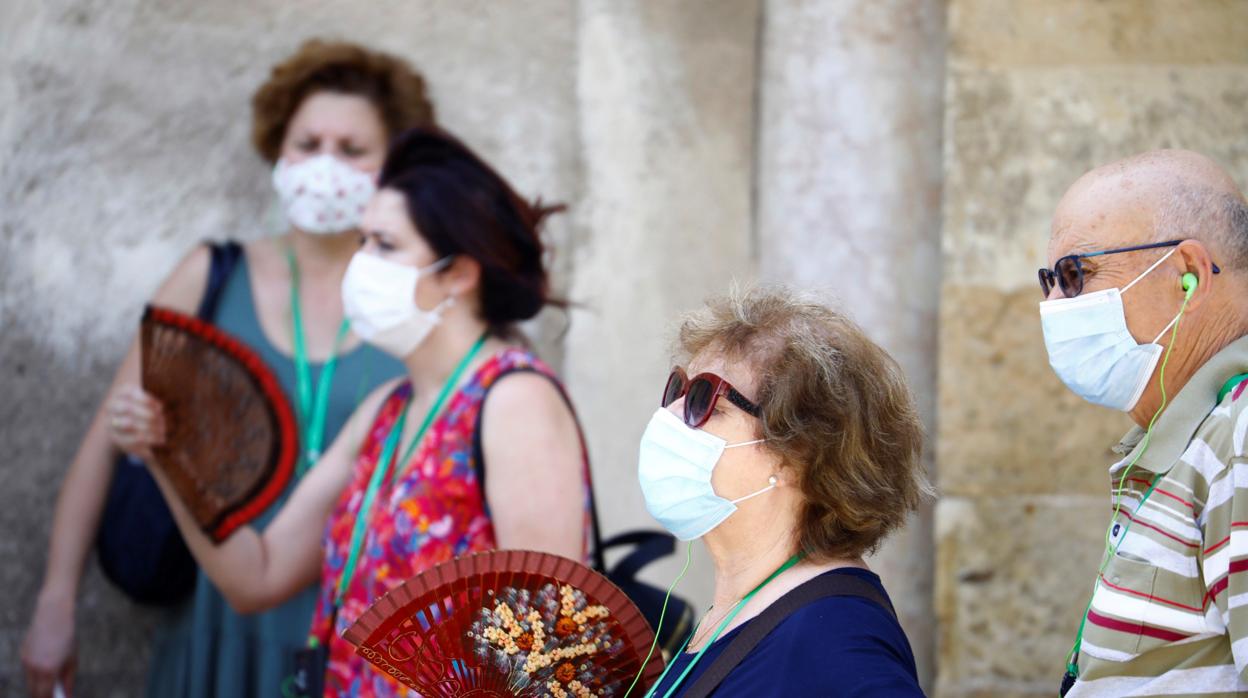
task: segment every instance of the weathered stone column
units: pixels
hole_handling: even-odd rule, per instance
[[[749,273],[756,36],[759,8],[757,0],[700,0],[674,3],[615,0],[581,0],[579,27],[579,102],[584,196],[576,212],[583,235],[573,263],[572,298],[579,303],[566,342],[565,373],[589,437],[601,512],[607,533],[627,528],[658,527],[645,511],[636,476],[638,440],[658,401],[670,364],[669,341],[674,317]],[[700,560],[679,592],[709,602],[710,574]],[[652,572],[652,580],[668,583],[680,569],[675,558]]]
[[[901,363],[909,378],[930,432],[934,417],[941,171],[941,134],[944,75],[944,5],[936,0],[770,0],[766,5],[756,186],[758,201],[757,250],[763,277],[825,292]],[[925,682],[931,676],[934,633],[931,605],[932,530],[930,510],[923,510],[870,561],[887,586],[909,636]]]
[[[940,626],[939,696],[1053,696],[1093,584],[1108,518],[1110,448],[1131,425],[1126,416],[1085,404],[1062,386],[1048,366],[1039,323],[1036,269],[1044,264],[1052,212],[1067,187],[1089,168],[1142,151],[1167,147],[1193,148],[1219,160],[1243,186],[1248,185],[1248,108],[1248,4],[1232,2],[1167,3],[1114,0],[1099,3],[953,0],[948,11],[950,36],[941,307],[938,456],[942,497],[937,507],[937,609]]]

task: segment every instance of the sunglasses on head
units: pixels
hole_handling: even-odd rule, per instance
[[[683,420],[690,428],[699,428],[707,422],[719,397],[723,395],[734,405],[754,417],[760,417],[760,408],[735,389],[725,380],[717,375],[707,372],[701,373],[690,379],[682,368],[675,367],[669,377],[664,390],[661,406],[666,408],[683,396],[685,400],[683,407]]]
[[[1060,288],[1065,298],[1073,298],[1082,293],[1084,284],[1084,270],[1082,264],[1083,259],[1121,253],[1177,246],[1186,240],[1173,240],[1169,241],[1154,243],[1066,256],[1058,260],[1053,269],[1041,268],[1038,272],[1039,281],[1043,295],[1047,298],[1055,287]],[[1213,273],[1221,273],[1218,267],[1215,263],[1212,267]]]

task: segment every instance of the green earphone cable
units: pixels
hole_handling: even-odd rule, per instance
[[[637,674],[623,697],[628,698],[640,679],[654,652],[658,643],[669,600],[676,586],[681,581],[691,565],[693,541],[689,541],[687,548],[686,560],[680,573],[668,588],[661,609],[658,625],[654,631],[654,639],[641,665]]]
[[[1129,474],[1147,450],[1155,424],[1168,402],[1165,384],[1165,374],[1168,363],[1182,319],[1195,286],[1187,290],[1187,292],[1171,332],[1170,340],[1161,364],[1159,376],[1159,386],[1161,394],[1161,404],[1150,420],[1137,454],[1127,466],[1119,480],[1117,489],[1118,495],[1111,521],[1117,519],[1122,507],[1122,491]],[[1067,656],[1067,671],[1077,675],[1077,662],[1088,614],[1091,608],[1092,602],[1090,598],[1080,622],[1076,640]],[[1100,578],[1117,549],[1126,535],[1125,529],[1118,546],[1110,547],[1110,537],[1112,526],[1106,529],[1104,543],[1103,558],[1094,583],[1093,597],[1099,584]],[[1139,503],[1141,508],[1162,478],[1156,477]]]

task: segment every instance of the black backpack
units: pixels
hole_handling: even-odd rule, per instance
[[[123,454],[115,460],[113,475],[97,533],[96,545],[99,563],[105,577],[136,603],[156,606],[172,606],[189,596],[195,586],[197,564],[187,548],[162,495],[144,463],[128,454]],[[211,262],[207,284],[197,314],[199,318],[208,322],[214,321],[220,295],[242,252],[241,246],[232,240],[221,243],[210,243]]]

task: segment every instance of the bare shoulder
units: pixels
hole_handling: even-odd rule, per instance
[[[344,468],[349,468],[349,463],[362,445],[373,424],[385,400],[401,382],[403,378],[394,378],[378,386],[357,404],[349,419],[339,433],[330,449],[342,457]]]
[[[526,421],[538,416],[546,417],[562,414],[571,417],[571,411],[563,395],[552,378],[535,371],[521,370],[502,376],[490,389],[483,408],[493,414],[502,414],[519,417]]]
[[[201,244],[196,246],[182,258],[158,288],[153,297],[153,303],[192,315],[197,309],[204,292],[208,277],[211,260],[211,252],[207,246]]]
[[[370,420],[380,408],[385,399],[390,396],[399,385],[406,380],[406,376],[398,376],[382,383],[370,392],[357,406],[356,414],[368,415]]]
[[[514,451],[515,444],[565,444],[573,451],[579,442],[579,430],[573,411],[552,379],[542,374],[530,371],[518,371],[501,377],[491,388],[482,407],[481,438],[487,453],[500,448],[506,451]]]
[[[384,402],[406,378],[401,376],[386,381],[375,388],[362,400],[357,405],[343,433],[349,431],[355,439],[361,439],[375,419]]]

